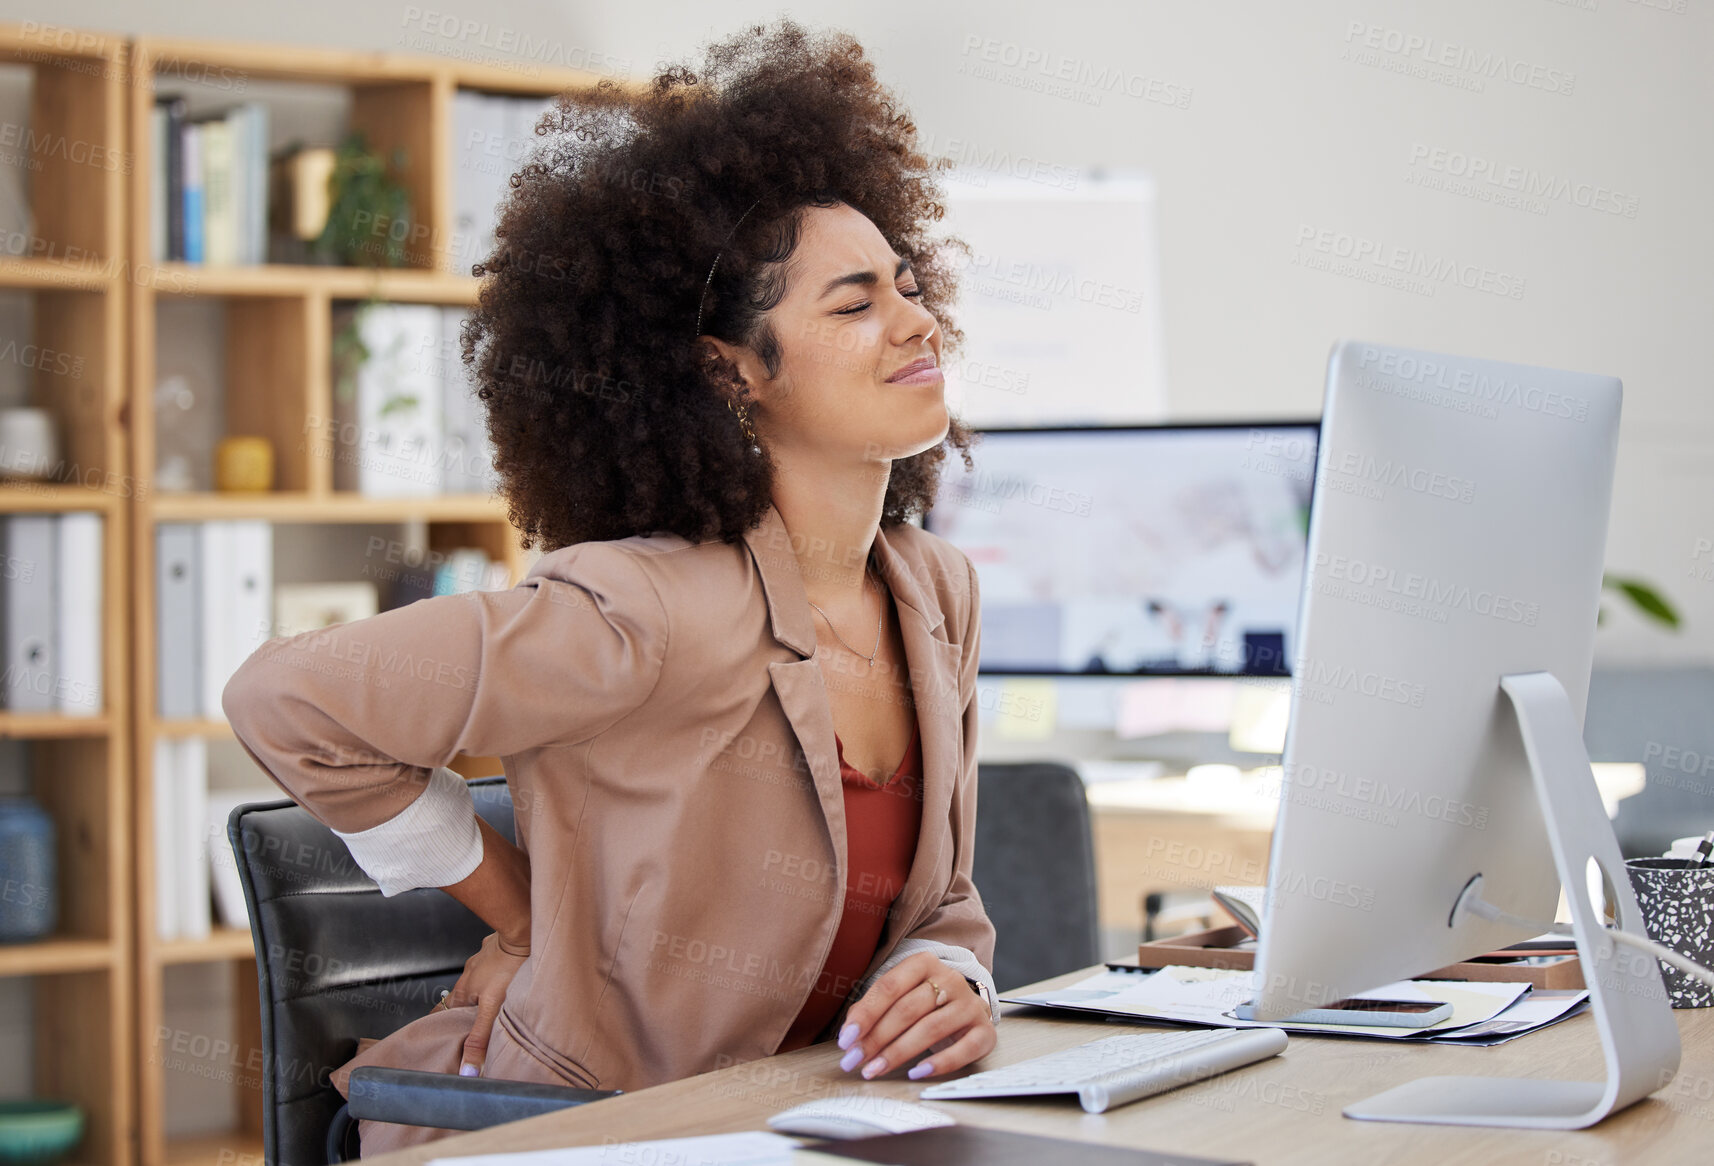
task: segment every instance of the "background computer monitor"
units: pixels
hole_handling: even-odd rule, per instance
[[[993,428],[982,430],[969,472],[955,452],[946,461],[940,492],[923,525],[968,553],[977,568],[982,594],[981,670],[993,674],[1066,675],[1290,675],[1317,440],[1317,423],[1299,420],[1150,426]]]

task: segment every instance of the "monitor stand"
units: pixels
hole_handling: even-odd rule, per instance
[[[1599,908],[1592,897],[1591,877],[1599,890],[1604,875],[1618,928],[1644,935],[1641,917],[1612,826],[1601,802],[1576,718],[1564,689],[1551,673],[1537,672],[1502,676],[1500,687],[1511,700],[1534,779],[1556,866],[1570,905],[1583,972],[1604,1053],[1606,1076],[1604,1082],[1482,1077],[1429,1076],[1346,1106],[1344,1116],[1365,1120],[1556,1129],[1584,1128],[1666,1086],[1678,1069],[1681,1053],[1679,1034],[1655,958],[1605,938]],[[1601,875],[1588,869],[1591,859]]]

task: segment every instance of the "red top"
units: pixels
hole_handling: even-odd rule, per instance
[[[846,894],[837,931],[817,983],[777,1051],[784,1052],[810,1044],[838,1012],[871,962],[884,930],[892,904],[904,887],[916,850],[922,813],[921,754],[918,728],[914,723],[904,756],[890,781],[880,786],[846,762],[836,733],[847,831],[848,871]]]

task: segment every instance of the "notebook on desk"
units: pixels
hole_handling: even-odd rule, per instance
[[[852,1160],[898,1166],[1041,1166],[1045,1163],[1070,1166],[1253,1166],[1251,1162],[1162,1153],[1101,1143],[1054,1138],[969,1125],[955,1125],[839,1142],[814,1143],[793,1153],[793,1166],[847,1166]]]

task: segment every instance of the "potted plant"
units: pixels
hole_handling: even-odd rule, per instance
[[[354,130],[339,144],[329,181],[329,210],[323,231],[310,247],[317,261],[354,266],[405,267],[406,241],[410,235],[412,208],[408,193],[391,175],[402,172],[409,158],[402,146],[393,150],[390,159],[370,149],[361,130]]]

